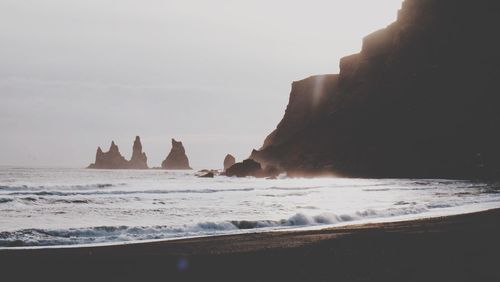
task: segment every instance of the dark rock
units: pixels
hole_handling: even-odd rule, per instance
[[[138,137],[137,135],[133,145],[133,151],[132,156],[130,162],[129,160],[128,168],[133,169],[147,169],[148,167],[147,162],[147,158],[146,154],[142,151],[142,146],[139,135]]]
[[[172,139],[172,148],[166,159],[162,162],[162,168],[164,169],[175,170],[190,170],[191,168],[189,165],[189,161],[184,148],[182,142],[179,142],[174,139]]]
[[[277,178],[282,172],[283,171],[277,168],[278,167],[271,165],[267,165],[263,170],[262,177],[265,177],[271,179],[277,179]]]
[[[95,163],[90,165],[88,168],[99,169],[126,169],[128,166],[128,162],[121,154],[117,145],[112,141],[111,145],[108,152],[103,152],[99,146],[96,153],[96,158]]]
[[[240,163],[237,163],[232,166],[226,170],[225,175],[230,177],[232,176],[243,177],[252,176],[257,177],[261,177],[263,172],[261,165],[261,164],[251,159],[247,159]]]
[[[204,178],[214,178],[215,174],[212,172],[206,172],[208,173],[199,176],[199,177]]]
[[[217,170],[211,169],[203,169],[199,171],[195,174],[195,175],[199,177],[212,177],[216,175],[218,175],[221,173]],[[212,174],[213,176],[211,176]]]
[[[426,177],[467,178],[485,175],[500,175],[500,112],[497,107],[500,103],[500,73],[498,69],[500,62],[500,18],[498,14],[500,2],[493,0],[405,0],[395,23],[366,37],[361,52],[341,59],[339,75],[317,76],[293,83],[288,106],[283,119],[267,138],[260,150],[252,152],[251,158],[265,165],[275,165],[286,170],[290,175],[301,175],[325,173],[359,177]],[[480,166],[477,160],[478,153],[481,157]]]
[[[224,167],[224,171],[225,171],[236,163],[236,161],[235,157],[230,154],[227,154],[225,158],[223,163]]]
[[[142,152],[142,147],[139,136],[137,136],[134,142],[133,148],[133,152],[131,160],[127,161],[120,153],[117,145],[113,141],[108,152],[103,152],[99,146],[96,153],[96,159],[95,163],[88,166],[88,168],[97,169],[147,169],[147,159],[146,154]]]

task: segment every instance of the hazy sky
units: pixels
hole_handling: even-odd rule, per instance
[[[253,148],[260,147],[266,135],[273,130],[283,115],[288,99],[291,82],[311,75],[338,72],[339,58],[360,51],[362,37],[394,21],[402,0],[247,0],[43,0],[0,0],[0,165],[66,166],[81,167],[93,162],[97,145],[106,150],[114,139],[125,158],[130,158],[134,135],[140,135],[151,166],[159,166],[170,149],[170,137],[182,140],[194,168],[220,167],[226,153],[232,153],[240,160],[248,156]]]

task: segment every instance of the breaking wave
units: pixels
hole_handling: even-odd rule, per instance
[[[0,198],[0,204],[5,203],[11,202],[14,200],[10,198]]]
[[[48,185],[46,186],[42,185],[38,186],[20,185],[0,185],[0,191],[13,191],[11,192],[20,191],[32,191],[55,190],[83,190],[98,189],[116,187],[123,186],[127,183],[119,183],[115,184],[107,183],[95,183],[97,184],[77,185]]]
[[[169,190],[162,190],[158,189],[152,190],[133,190],[127,191],[123,190],[105,191],[70,192],[52,191],[26,192],[16,192],[5,194],[12,196],[25,196],[29,195],[42,196],[77,196],[100,195],[119,195],[142,194],[162,194],[185,193],[190,193],[199,194],[225,192],[243,192],[256,190],[253,188],[242,188],[240,189],[191,189]]]
[[[407,207],[403,208],[393,208],[385,210],[369,210],[359,211],[355,213],[338,215],[325,213],[312,216],[301,213],[296,214],[286,219],[278,220],[264,220],[252,221],[240,220],[216,222],[201,222],[193,225],[173,226],[103,226],[84,228],[54,229],[28,229],[6,232],[0,232],[0,247],[41,246],[66,245],[80,245],[89,244],[146,240],[177,238],[192,236],[203,236],[227,234],[245,230],[255,230],[259,229],[276,230],[297,227],[328,225],[370,218],[390,217],[399,215],[418,214],[428,210],[424,207]]]
[[[425,216],[464,212],[468,210],[479,210],[500,205],[500,182],[488,182],[406,179],[348,179],[326,178],[310,179],[280,178],[276,180],[254,180],[220,177],[210,181],[200,180],[195,173],[154,171],[100,171],[77,169],[22,169],[0,168],[0,247],[25,246],[49,246],[95,244],[158,239],[178,238],[252,232],[264,232],[298,227],[323,226],[345,223],[354,224],[386,218],[390,221],[396,216],[400,219],[420,218]]]

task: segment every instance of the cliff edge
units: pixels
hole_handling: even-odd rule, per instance
[[[395,23],[364,38],[361,52],[341,59],[339,75],[316,76],[293,83],[288,106],[283,119],[265,141],[261,148],[252,152],[251,158],[265,165],[273,165],[292,174],[302,175],[331,174],[355,177],[437,177],[464,178],[500,175],[500,112],[497,108],[500,104],[500,52],[500,2],[492,0],[405,0]]]

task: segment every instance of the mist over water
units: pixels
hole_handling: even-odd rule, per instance
[[[0,247],[89,244],[216,235],[246,232],[278,230],[302,227],[319,227],[331,225],[397,220],[462,213],[500,207],[500,183],[450,180],[340,179],[335,178],[299,179],[282,178],[274,180],[247,178],[242,179],[222,177],[211,179],[197,178],[192,171],[151,171],[18,168],[2,167],[0,171]]]

